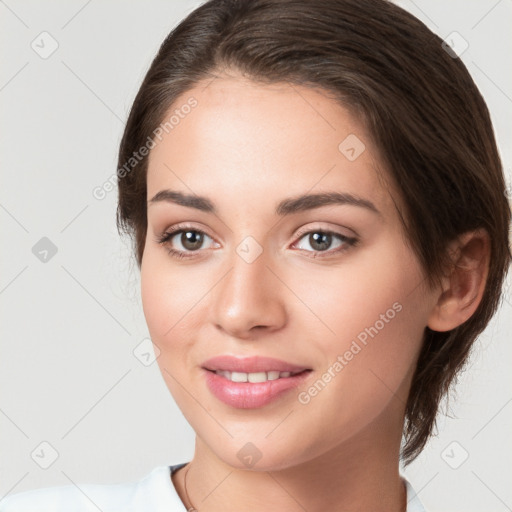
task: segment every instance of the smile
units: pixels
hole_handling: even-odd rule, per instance
[[[264,372],[252,372],[248,373],[222,370],[208,370],[203,368],[206,385],[212,395],[225,404],[238,409],[252,409],[265,406],[281,397],[284,399],[295,395],[289,393],[305,382],[312,370],[302,370],[294,373],[286,371],[282,372],[275,370]]]

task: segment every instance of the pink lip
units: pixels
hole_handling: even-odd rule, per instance
[[[221,375],[217,375],[214,371],[204,369],[206,383],[209,389],[214,396],[227,405],[237,408],[245,409],[262,407],[268,404],[286,392],[300,385],[309,375],[312,371],[305,371],[296,375],[260,383],[256,383],[244,382],[240,383],[231,381]]]
[[[240,358],[229,355],[221,355],[207,360],[202,365],[203,368],[209,370],[223,370],[248,373],[253,373],[266,371],[295,372],[302,371],[309,368],[305,366],[300,366],[276,359],[267,357],[259,356]]]

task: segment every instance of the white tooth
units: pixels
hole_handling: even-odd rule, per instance
[[[285,378],[300,372],[281,372],[277,371],[259,372],[248,373],[242,372],[232,372],[225,370],[216,370],[215,373],[233,382],[244,382],[259,383],[268,381],[276,380],[280,378]]]
[[[247,382],[248,375],[247,373],[239,372],[232,372],[231,375],[231,380],[234,382]]]
[[[254,373],[249,373],[248,376],[248,381],[254,383],[265,382],[267,379],[267,374],[264,372],[256,372]]]

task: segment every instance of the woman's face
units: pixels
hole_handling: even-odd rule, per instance
[[[167,386],[202,443],[221,460],[234,467],[247,468],[246,454],[258,458],[257,468],[278,469],[297,465],[333,450],[356,449],[362,443],[401,434],[403,414],[412,372],[435,296],[427,288],[419,262],[407,244],[378,154],[363,126],[340,105],[318,91],[295,85],[261,85],[234,76],[203,82],[180,97],[172,107],[176,118],[151,151],[147,178],[148,228],[141,269],[142,301],[149,332],[160,353],[157,360]],[[214,366],[206,361],[221,354],[237,358],[270,357],[306,370],[300,377],[285,377],[263,383],[235,383],[204,368]],[[263,362],[250,380],[275,378]],[[164,244],[157,241],[174,229],[184,230],[168,236]],[[188,196],[188,206],[176,198]],[[172,248],[184,258],[169,253]]]

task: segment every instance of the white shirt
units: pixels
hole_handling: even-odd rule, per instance
[[[22,492],[0,499],[0,512],[152,512],[187,512],[185,506],[179,497],[172,481],[170,475],[187,463],[156,467],[146,476],[138,482],[119,484],[83,484],[78,486],[70,485],[44,488]],[[410,483],[402,476],[406,485],[407,495],[407,512],[426,512]]]

